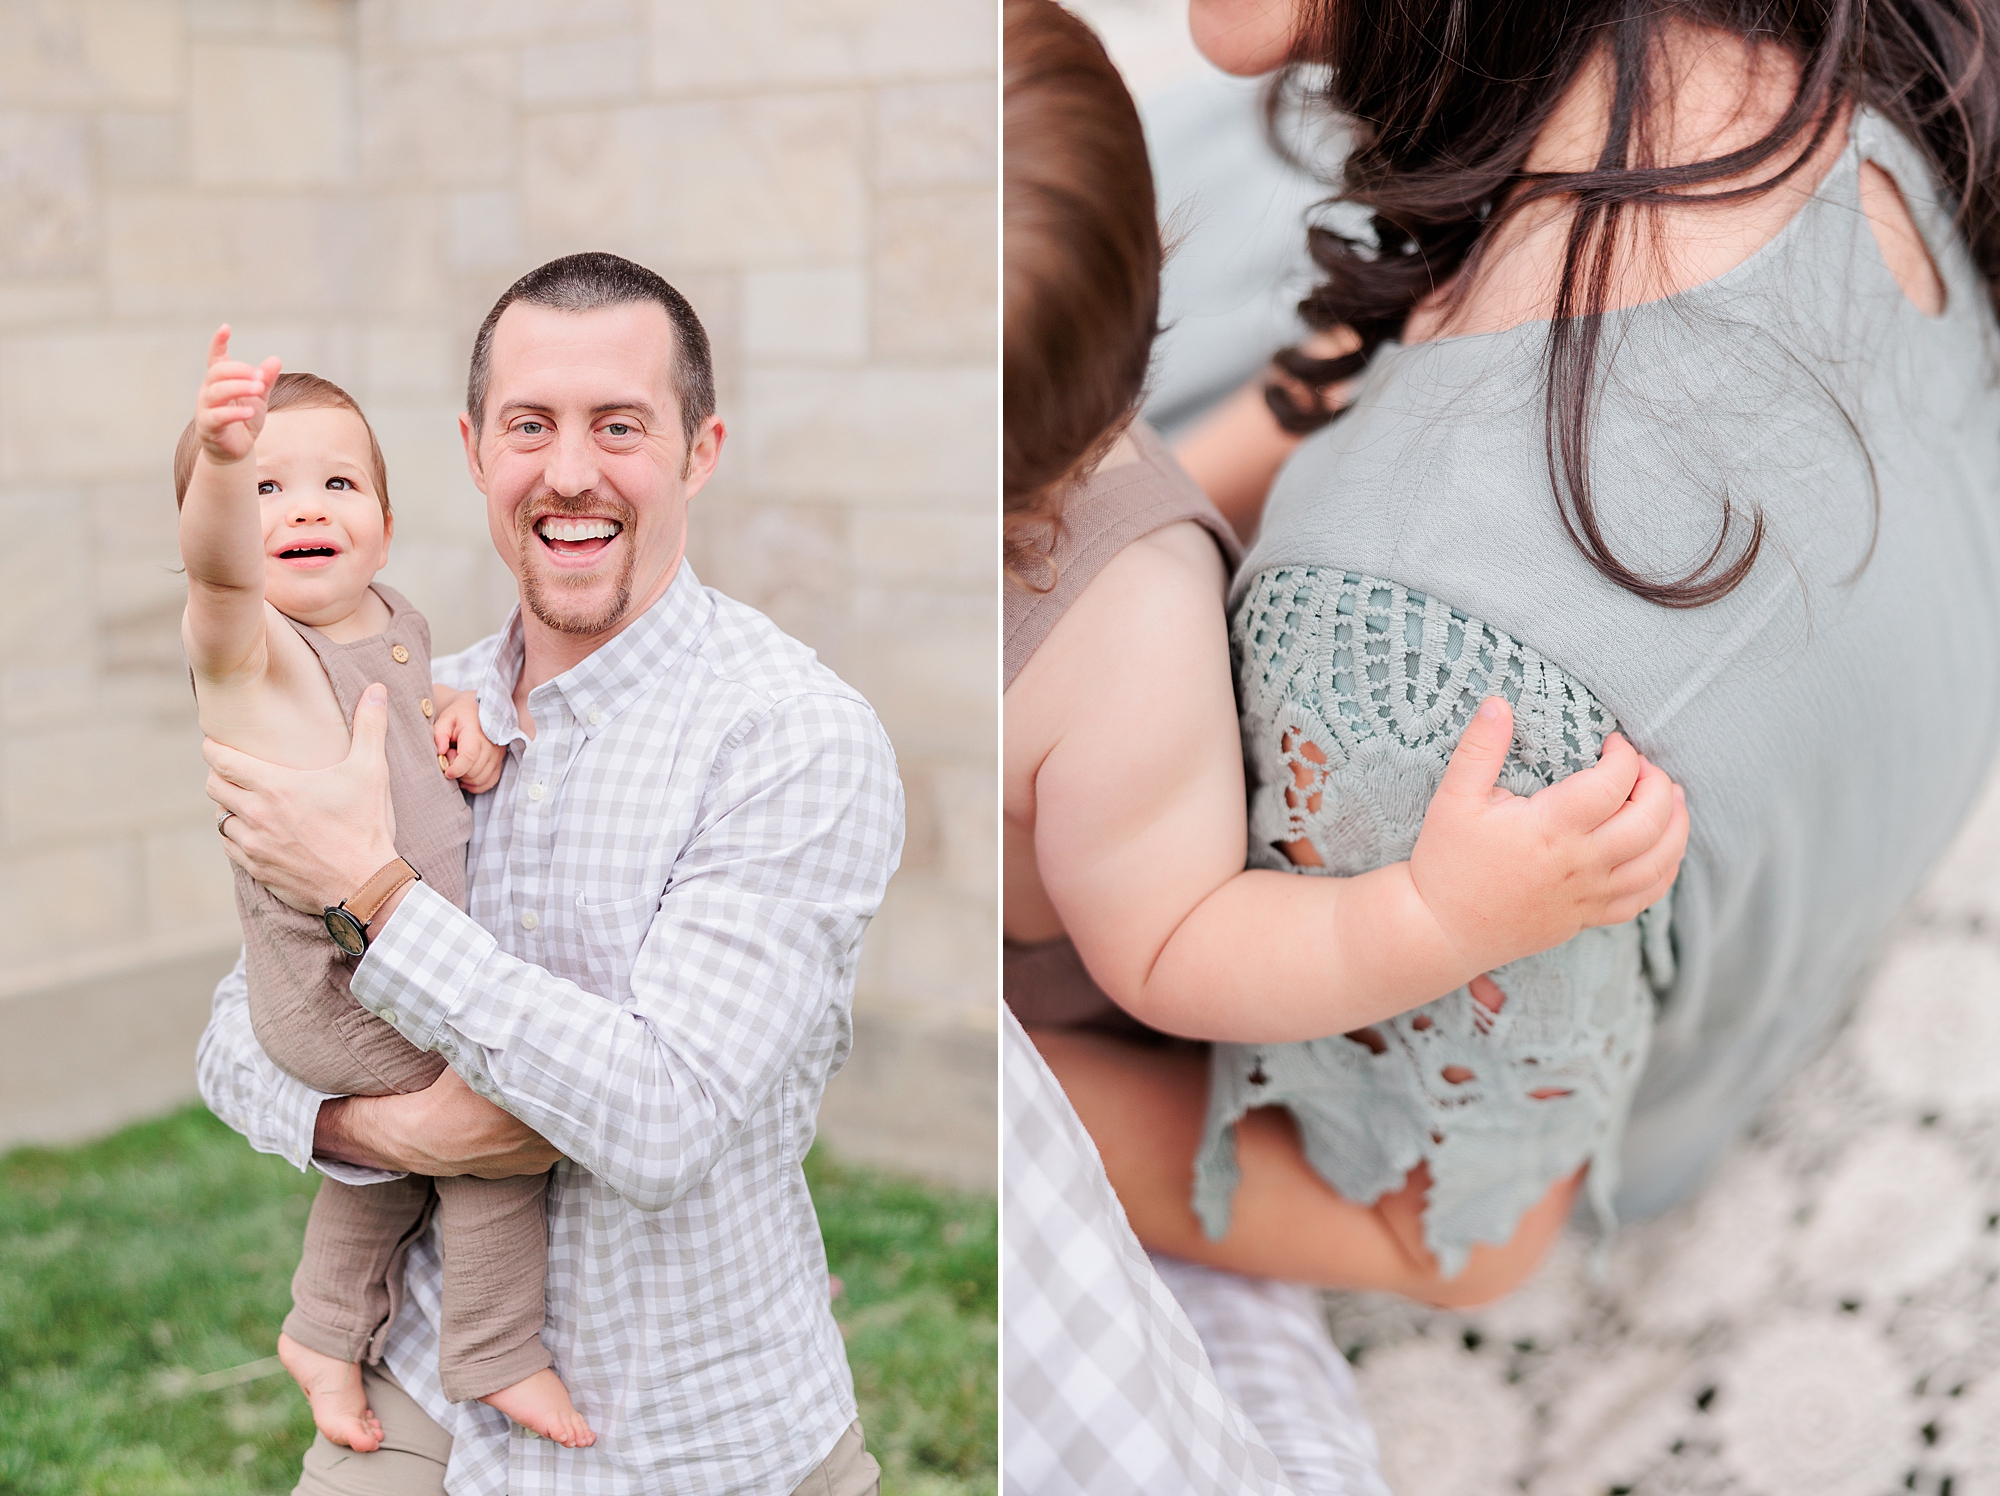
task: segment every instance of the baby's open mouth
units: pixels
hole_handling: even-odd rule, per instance
[[[534,532],[548,550],[559,558],[581,560],[592,558],[609,546],[622,530],[621,522],[607,518],[560,515],[546,515],[534,522]]]
[[[278,554],[279,559],[290,561],[332,560],[338,553],[337,548],[331,545],[319,544],[307,544],[284,548]]]

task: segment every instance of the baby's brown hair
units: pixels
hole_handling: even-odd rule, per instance
[[[372,427],[356,401],[344,389],[321,377],[303,372],[281,372],[271,391],[266,413],[274,414],[286,409],[338,408],[353,411],[368,434],[370,471],[385,519],[391,514],[386,478],[386,465]],[[191,420],[178,440],[174,461],[174,481],[177,509],[183,505],[200,445],[195,423]]]
[[[1161,250],[1150,165],[1137,109],[1102,45],[1088,27],[1051,0],[1006,0],[1004,16],[1004,393],[1003,501],[1008,571],[1015,572],[1042,551],[1060,517],[1062,492],[1124,430],[1143,392],[1158,317]]]

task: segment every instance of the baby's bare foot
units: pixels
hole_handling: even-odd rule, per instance
[[[282,1333],[278,1343],[278,1358],[307,1396],[317,1428],[330,1442],[361,1452],[372,1452],[380,1447],[383,1437],[382,1425],[368,1406],[360,1366],[307,1348]]]
[[[479,1399],[496,1408],[518,1424],[570,1448],[587,1447],[595,1443],[595,1434],[575,1408],[564,1385],[552,1369],[544,1368],[519,1382]]]

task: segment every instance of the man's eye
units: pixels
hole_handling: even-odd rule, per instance
[[[539,435],[545,430],[544,424],[538,421],[529,420],[522,422],[515,428],[518,433],[529,435]]]
[[[259,495],[268,495],[278,492],[278,484],[273,480],[260,480],[257,485],[257,491]]]
[[[617,437],[622,437],[630,433],[633,429],[628,423],[614,422],[606,427],[608,434]]]
[[[352,490],[355,486],[352,481],[343,476],[336,476],[328,479],[326,485],[327,489]]]

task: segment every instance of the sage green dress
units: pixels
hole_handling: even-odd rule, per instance
[[[1433,1178],[1425,1231],[1445,1273],[1457,1273],[1473,1243],[1508,1240],[1526,1207],[1583,1164],[1600,1220],[1664,1208],[1689,1192],[1775,1088],[1838,1023],[1877,941],[1963,819],[2000,734],[2000,344],[1987,291],[1912,145],[1876,116],[1858,113],[1848,149],[1814,196],[1772,242],[1713,283],[1605,318],[1601,405],[1592,432],[1594,494],[1615,554],[1653,575],[1681,575],[1714,544],[1723,501],[1764,515],[1768,539],[1751,576],[1723,601],[1683,611],[1650,604],[1599,576],[1564,533],[1549,486],[1541,408],[1545,323],[1380,351],[1346,415],[1306,442],[1282,473],[1231,596],[1256,866],[1290,867],[1274,844],[1307,838],[1336,874],[1406,857],[1456,736],[1481,697],[1497,689],[1516,702],[1518,728],[1504,783],[1523,793],[1589,764],[1615,726],[1685,786],[1694,830],[1670,906],[1495,972],[1506,1001],[1492,1014],[1462,990],[1369,1031],[1299,1044],[1214,1047],[1211,1106],[1194,1199],[1211,1232],[1225,1229],[1235,1181],[1234,1124],[1253,1105],[1288,1106],[1313,1166],[1347,1197],[1370,1202],[1422,1161]],[[1936,319],[1913,308],[1884,264],[1859,199],[1859,168],[1871,158],[1896,177],[1944,279],[1948,306]]]

